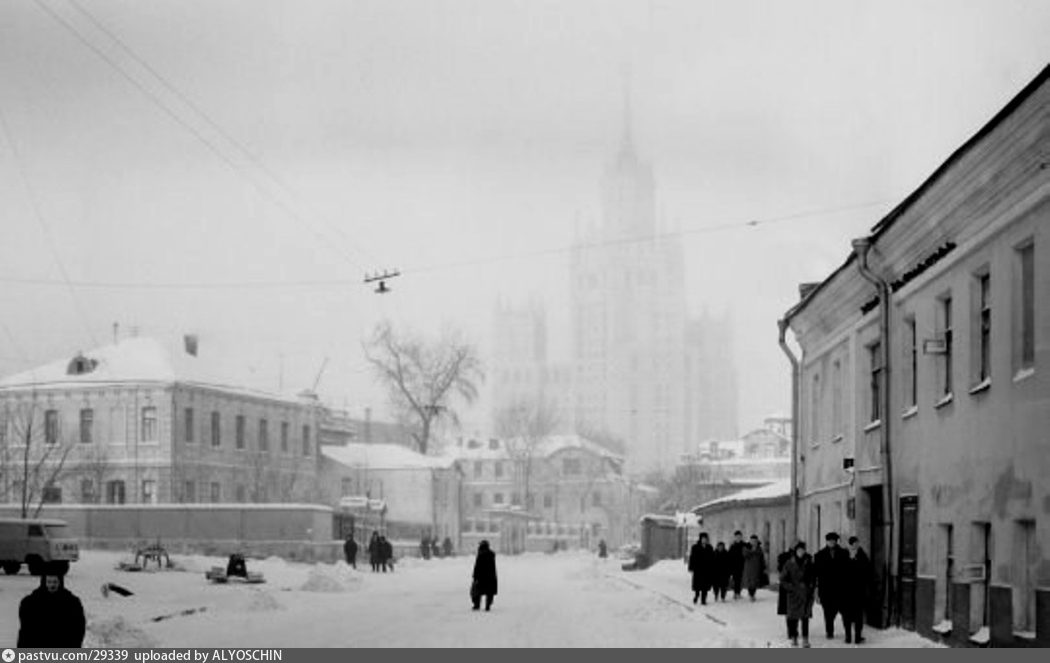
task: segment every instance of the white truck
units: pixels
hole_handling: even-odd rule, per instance
[[[79,546],[75,539],[69,536],[67,523],[61,520],[51,519],[34,519],[0,518],[0,568],[9,575],[17,574],[24,562],[32,575],[41,575],[46,563],[63,574],[68,572],[70,562],[79,560]]]

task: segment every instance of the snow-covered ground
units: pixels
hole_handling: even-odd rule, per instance
[[[782,620],[775,615],[775,595],[764,591],[757,603],[743,602],[693,608],[686,574],[680,562],[663,562],[644,572],[623,572],[616,560],[599,560],[587,554],[530,555],[497,558],[500,590],[491,613],[471,611],[468,594],[472,558],[404,560],[393,573],[374,574],[368,569],[354,571],[341,562],[333,565],[290,563],[275,558],[247,563],[250,571],[261,571],[268,582],[261,585],[212,585],[205,580],[203,571],[225,560],[201,557],[176,557],[180,569],[131,573],[114,570],[122,554],[86,550],[71,571],[66,584],[83,599],[90,624],[85,646],[240,647],[722,647],[784,647]],[[39,581],[24,574],[0,577],[0,643],[13,643],[18,629],[17,604]],[[870,646],[932,646],[911,632],[868,632]],[[134,597],[102,596],[101,585],[113,581],[134,591]],[[815,647],[827,645],[822,636],[813,639]]]

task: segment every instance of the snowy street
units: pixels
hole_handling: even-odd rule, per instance
[[[680,562],[663,562],[643,572],[621,572],[619,560],[600,560],[586,554],[499,556],[499,592],[491,613],[471,611],[468,593],[472,557],[425,561],[405,559],[392,575],[350,570],[343,562],[333,565],[287,563],[281,560],[249,561],[249,570],[262,572],[268,582],[261,585],[209,585],[202,576],[206,568],[223,562],[214,558],[176,556],[176,562],[184,569],[135,573],[114,571],[121,554],[89,551],[73,566],[67,585],[83,600],[90,627],[84,646],[245,647],[785,647],[782,621],[775,614],[776,596],[763,591],[755,604],[745,601],[693,609],[687,576]],[[38,580],[24,574],[0,577],[0,633],[3,643],[13,644],[17,631],[17,602],[35,586]],[[910,632],[872,630],[865,646],[933,646]],[[104,582],[116,582],[136,592],[132,597],[102,596],[100,589]],[[813,638],[813,646],[844,645],[839,639],[830,644],[820,636]]]

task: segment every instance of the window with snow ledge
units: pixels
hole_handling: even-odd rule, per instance
[[[953,393],[948,393],[938,401],[934,406],[936,408],[940,408],[945,406],[953,402]]]
[[[984,379],[970,388],[969,393],[973,395],[986,391],[990,388],[991,384],[991,377],[985,377]]]
[[[902,419],[909,419],[917,415],[918,411],[917,405],[911,405],[902,412]]]
[[[1014,383],[1019,383],[1026,380],[1034,375],[1035,375],[1035,369],[1030,367],[1021,369],[1014,375],[1013,380]]]

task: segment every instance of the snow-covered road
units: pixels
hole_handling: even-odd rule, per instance
[[[741,602],[696,609],[689,603],[688,578],[679,562],[664,562],[645,572],[621,572],[618,560],[599,560],[586,554],[532,555],[498,558],[500,591],[491,613],[471,611],[468,592],[472,559],[406,560],[391,575],[352,570],[344,564],[308,565],[273,559],[249,562],[249,570],[264,572],[267,582],[262,585],[210,585],[202,573],[222,560],[199,557],[176,558],[183,571],[128,573],[113,570],[122,555],[88,550],[72,570],[67,584],[83,599],[90,623],[85,646],[253,647],[784,647],[783,626],[775,614],[775,596],[764,591],[757,603]],[[0,578],[0,646],[15,643],[18,601],[36,585],[36,579],[23,575]],[[872,632],[868,641],[877,646],[929,646],[912,633]],[[133,597],[103,597],[100,588],[104,582],[117,582],[136,592]],[[815,646],[827,644],[815,637]]]

